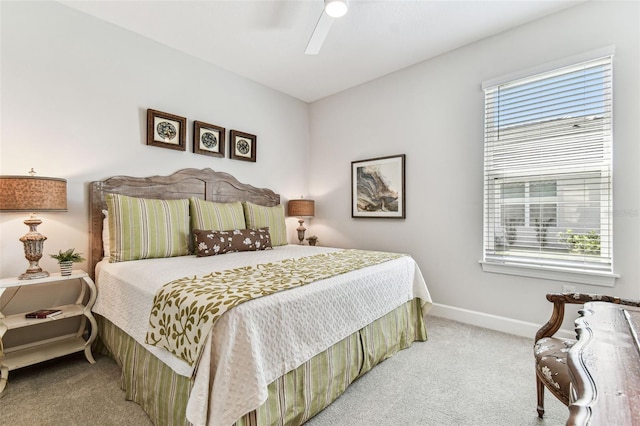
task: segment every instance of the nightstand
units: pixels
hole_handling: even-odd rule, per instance
[[[97,324],[91,312],[96,296],[96,288],[93,281],[86,272],[79,270],[74,270],[71,275],[62,276],[58,273],[52,273],[49,277],[30,280],[20,280],[16,278],[0,279],[0,297],[8,288],[34,286],[46,284],[57,283],[64,286],[64,281],[80,280],[80,290],[75,303],[59,306],[35,306],[33,310],[45,308],[59,309],[63,313],[52,318],[38,319],[25,318],[27,311],[5,316],[2,312],[11,304],[10,299],[4,307],[0,306],[0,394],[7,385],[9,371],[80,351],[84,351],[85,356],[90,363],[95,363],[91,350],[91,345],[97,336]],[[28,327],[33,327],[71,317],[82,317],[77,332],[62,335],[5,349],[2,338],[7,331]],[[90,324],[90,332],[85,341],[85,333],[87,329],[87,319]]]

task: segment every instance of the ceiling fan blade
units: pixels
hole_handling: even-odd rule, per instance
[[[305,54],[312,55],[318,54],[329,31],[335,19],[331,17],[324,11],[323,11],[310,38],[305,51]]]

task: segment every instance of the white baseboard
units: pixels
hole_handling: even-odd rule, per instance
[[[441,304],[433,303],[431,310],[427,314],[493,330],[516,335],[533,339],[536,333],[542,325],[523,321],[465,309]],[[573,339],[577,336],[573,330],[560,329],[555,336]]]

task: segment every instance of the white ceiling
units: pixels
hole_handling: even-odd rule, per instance
[[[64,4],[204,60],[232,72],[307,102],[311,102],[506,30],[577,4],[585,0],[513,0],[507,1],[485,0],[470,1],[402,0],[371,1],[367,0],[351,0],[348,15],[336,19],[318,55],[305,55],[304,51],[323,8],[323,0],[300,0],[278,1],[262,0],[210,1],[138,1],[60,0]]]

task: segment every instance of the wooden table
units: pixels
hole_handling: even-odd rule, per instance
[[[570,416],[566,425],[615,425],[619,426],[640,425],[640,308],[626,306],[602,302],[590,302],[580,311],[581,317],[575,322],[578,341],[569,352],[567,359],[571,381]]]

